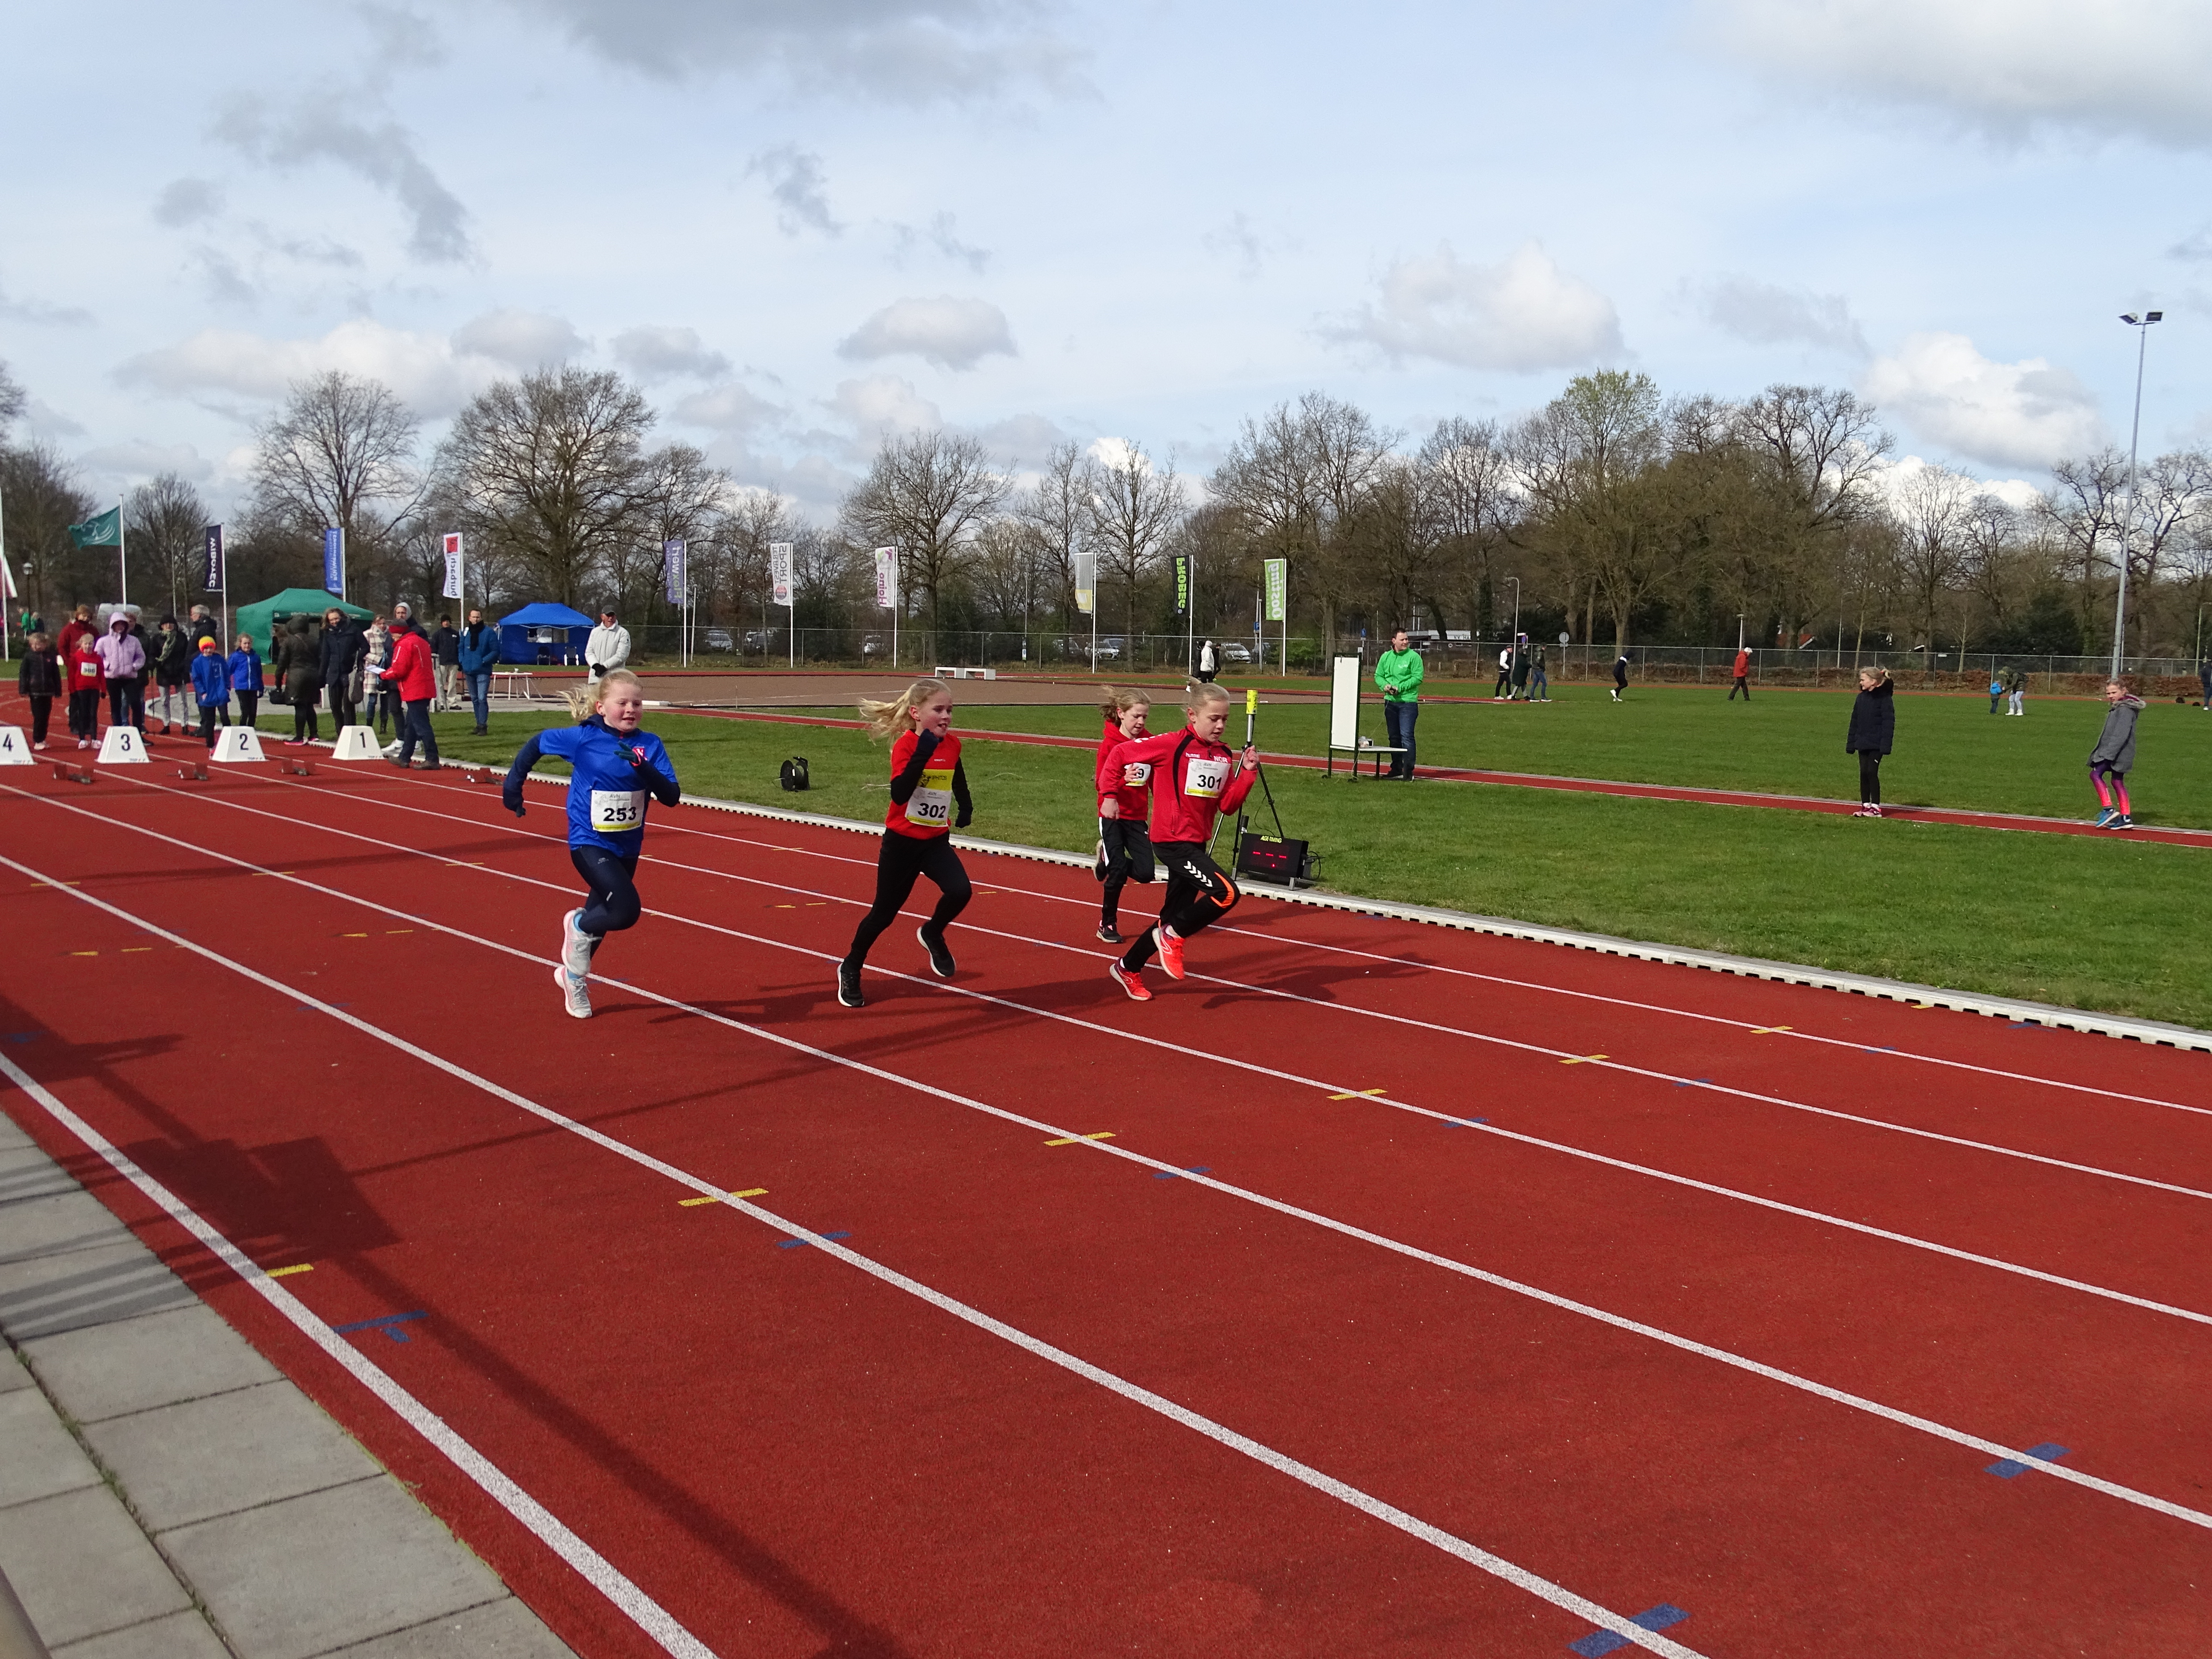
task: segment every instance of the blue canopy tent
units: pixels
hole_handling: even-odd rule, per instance
[[[501,658],[504,662],[525,664],[580,664],[593,620],[564,605],[540,601],[523,607],[499,619]]]

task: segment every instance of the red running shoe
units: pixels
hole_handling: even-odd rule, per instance
[[[1158,959],[1162,969],[1173,979],[1181,981],[1185,975],[1182,938],[1167,933],[1164,927],[1156,927],[1155,936],[1158,947]]]
[[[1142,981],[1141,974],[1127,970],[1118,959],[1109,963],[1109,974],[1110,978],[1120,986],[1133,1000],[1140,1002],[1152,1000],[1152,994]]]

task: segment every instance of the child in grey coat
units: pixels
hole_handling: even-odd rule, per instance
[[[2099,738],[2088,759],[2089,771],[2103,807],[2095,826],[2117,830],[2134,829],[2124,775],[2132,769],[2136,750],[2136,732],[2138,715],[2146,704],[2124,683],[2117,680],[2108,683],[2104,692],[2110,708]]]

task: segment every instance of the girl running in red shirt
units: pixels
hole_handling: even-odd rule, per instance
[[[1259,762],[1254,747],[1236,755],[1220,741],[1228,716],[1229,692],[1213,684],[1193,684],[1184,703],[1188,729],[1115,745],[1097,766],[1101,817],[1115,817],[1121,809],[1116,793],[1129,767],[1148,765],[1153,798],[1151,839],[1169,874],[1159,922],[1142,934],[1108,971],[1133,1000],[1152,1000],[1140,973],[1157,951],[1163,969],[1175,980],[1184,977],[1183,941],[1228,913],[1239,898],[1236,888],[1206,852],[1218,816],[1237,810],[1252,785]]]
[[[862,699],[859,708],[874,738],[895,738],[890,755],[890,800],[879,851],[876,895],[872,907],[859,925],[848,956],[837,964],[837,1000],[847,1007],[864,1006],[860,973],[872,945],[895,920],[920,876],[927,874],[941,891],[931,918],[917,931],[934,974],[951,980],[957,966],[945,939],[945,929],[970,900],[972,886],[950,838],[950,830],[969,825],[973,805],[960,757],[960,740],[951,733],[953,695],[946,685],[934,678],[918,680],[890,702]]]
[[[1103,884],[1101,921],[1096,936],[1106,944],[1123,942],[1117,930],[1118,902],[1123,887],[1130,881],[1148,884],[1154,879],[1154,853],[1146,822],[1149,812],[1151,765],[1139,761],[1122,769],[1114,798],[1118,806],[1115,816],[1100,816],[1098,850],[1094,873]],[[1111,751],[1121,744],[1146,738],[1150,697],[1140,691],[1118,691],[1108,687],[1102,709],[1106,726],[1094,762],[1095,768],[1104,768]]]

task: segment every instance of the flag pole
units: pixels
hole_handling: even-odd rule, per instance
[[[124,506],[122,499],[119,495],[117,510],[118,529],[119,605],[128,606],[127,580],[126,532],[125,526]]]
[[[0,661],[12,661],[6,606],[11,606],[18,599],[11,569],[8,564],[5,547],[3,492],[0,492],[0,586],[6,589],[5,605],[0,605]],[[26,641],[27,653],[27,632]]]

